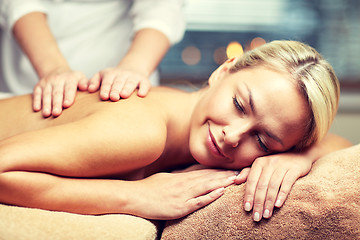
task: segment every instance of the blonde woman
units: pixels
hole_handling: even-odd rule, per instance
[[[85,214],[127,213],[151,219],[173,219],[182,217],[210,203],[220,197],[228,185],[247,182],[244,207],[247,211],[253,210],[253,220],[271,217],[274,206],[281,207],[294,182],[309,172],[313,162],[326,153],[349,146],[347,140],[331,135],[325,136],[337,110],[339,94],[339,85],[331,66],[312,48],[299,42],[285,41],[275,41],[247,53],[242,57],[229,60],[219,67],[209,78],[209,87],[190,93],[163,87],[154,88],[145,99],[134,94],[128,99],[117,102],[101,102],[97,94],[79,93],[74,106],[63,113],[60,117],[44,119],[40,113],[33,113],[31,109],[31,95],[26,95],[1,101],[0,110],[3,114],[0,118],[0,202],[14,205]],[[169,173],[173,170],[181,169],[194,164],[200,164],[208,168]]]

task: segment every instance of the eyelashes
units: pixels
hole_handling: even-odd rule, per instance
[[[257,133],[256,137],[259,144],[259,145],[264,152],[269,152],[268,146],[267,148],[266,146],[263,142],[258,134]]]
[[[233,103],[236,108],[240,113],[244,115],[245,113],[246,115],[246,112],[244,106],[238,101],[236,96],[235,96],[231,99],[233,99]],[[269,153],[269,149],[268,148],[264,143],[260,137],[259,134],[256,134],[256,139],[261,150],[267,153],[268,151]]]
[[[233,102],[236,108],[243,114],[247,113],[245,111],[245,110],[244,106],[241,104],[239,102],[236,97],[233,97]]]

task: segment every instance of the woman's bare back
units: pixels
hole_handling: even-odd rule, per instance
[[[140,98],[135,95],[127,99],[117,102],[101,101],[97,94],[79,93],[74,105],[57,118],[52,117],[44,119],[40,113],[33,113],[31,106],[31,95],[21,96],[0,101],[0,112],[4,114],[0,115],[0,141],[0,152],[2,144],[12,143],[13,147],[6,147],[10,154],[19,160],[18,165],[11,161],[11,169],[20,166],[24,171],[24,165],[29,164],[33,165],[35,160],[39,162],[37,166],[39,171],[50,172],[57,175],[69,176],[86,177],[126,174],[150,164],[162,157],[161,161],[164,161],[163,151],[167,145],[167,130],[169,112],[176,111],[173,106],[179,106],[179,102],[183,102],[186,94],[180,91],[161,88],[156,88],[145,98]],[[150,171],[154,172],[164,167],[162,163]]]
[[[23,132],[40,129],[76,121],[85,117],[112,106],[113,102],[100,101],[98,93],[91,94],[83,92],[78,92],[76,101],[71,108],[65,110],[61,116],[57,118],[51,117],[47,118],[43,118],[41,112],[34,112],[32,109],[32,95],[24,95],[6,99],[0,100],[0,113],[1,111],[0,120],[1,124],[0,129],[0,140]]]

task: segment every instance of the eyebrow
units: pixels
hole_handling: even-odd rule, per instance
[[[248,93],[248,97],[249,101],[248,104],[249,104],[251,109],[254,114],[256,114],[256,109],[255,104],[253,100],[253,96],[252,91],[251,91],[246,83],[244,83],[247,89]],[[274,134],[266,130],[264,130],[265,134],[274,140],[278,142],[283,146],[284,146],[283,141],[278,137]]]

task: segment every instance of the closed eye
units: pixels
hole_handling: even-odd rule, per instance
[[[240,104],[236,97],[233,97],[233,102],[236,108],[243,114],[247,113],[245,111],[245,109],[242,104]]]
[[[269,152],[269,149],[264,143],[258,134],[256,134],[256,137],[259,145],[262,150],[267,153]]]

